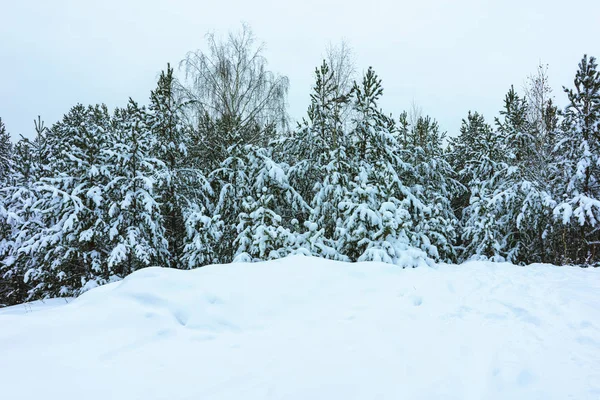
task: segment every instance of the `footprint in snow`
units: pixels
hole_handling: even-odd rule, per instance
[[[414,306],[420,306],[422,304],[423,300],[421,296],[413,296],[412,298],[412,302]]]
[[[522,370],[517,377],[517,383],[521,386],[527,386],[532,383],[535,379],[535,378],[532,373],[531,373],[527,370]]]

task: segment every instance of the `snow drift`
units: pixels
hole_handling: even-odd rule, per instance
[[[600,395],[600,270],[540,265],[526,267],[480,262],[408,270],[380,263],[344,263],[298,256],[264,263],[210,266],[190,271],[149,268],[134,273],[122,281],[91,290],[67,305],[64,300],[0,309],[0,399],[169,399],[328,399],[598,399]]]

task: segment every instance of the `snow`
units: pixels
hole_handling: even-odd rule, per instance
[[[406,269],[375,262],[350,264],[308,257],[296,256],[262,263],[212,266],[187,271],[146,267],[121,281],[90,290],[68,304],[62,299],[30,305],[37,312],[23,312],[23,305],[0,310],[0,399],[170,399],[328,399],[599,399],[600,391],[600,270],[536,265],[526,267],[478,261],[452,265]]]
[[[0,316],[5,315],[21,315],[39,311],[46,310],[57,307],[65,305],[74,300],[71,298],[53,298],[55,299],[39,300],[25,303],[8,307],[0,308]]]

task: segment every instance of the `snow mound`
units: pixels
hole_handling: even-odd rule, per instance
[[[524,399],[600,399],[600,270],[534,265],[527,267],[473,261],[459,266],[439,264],[438,268],[403,269],[382,263],[344,263],[300,256],[262,263],[211,266],[189,271],[149,268],[134,273],[122,281],[94,289],[67,304],[64,300],[55,300],[33,312],[20,312],[18,306],[0,311],[0,398],[7,399],[233,399]]]

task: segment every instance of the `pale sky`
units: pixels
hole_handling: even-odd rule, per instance
[[[131,0],[0,0],[0,114],[13,138],[33,135],[33,119],[40,114],[49,126],[77,103],[89,104],[106,103],[110,108],[125,105],[129,97],[145,104],[161,69],[169,62],[176,65],[189,50],[205,49],[205,32],[210,31],[225,34],[231,29],[238,29],[242,20],[249,24],[258,38],[266,43],[266,55],[271,70],[290,77],[289,112],[295,120],[304,116],[308,103],[314,68],[320,63],[328,44],[346,40],[352,46],[359,73],[371,65],[383,80],[384,94],[381,104],[385,111],[396,116],[414,102],[439,121],[442,129],[455,134],[468,110],[478,110],[491,122],[502,105],[504,95],[512,83],[519,90],[540,61],[549,65],[550,80],[559,106],[566,104],[561,85],[571,85],[579,61],[584,53],[600,57],[600,0],[501,0],[337,1],[299,0],[295,1],[241,0]]]

